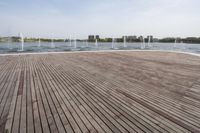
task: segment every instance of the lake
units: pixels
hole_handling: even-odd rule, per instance
[[[47,52],[55,52],[74,51],[89,51],[108,50],[112,50],[110,49],[119,50],[141,50],[139,49],[145,50],[157,50],[178,51],[194,53],[200,54],[200,44],[194,44],[176,43],[178,44],[170,43],[151,43],[149,46],[146,42],[144,49],[141,48],[142,43],[126,43],[126,46],[128,47],[123,47],[124,45],[124,43],[114,43],[114,48],[112,48],[112,43],[98,43],[98,47],[94,44],[96,43],[77,42],[76,47],[75,49],[73,41],[71,47],[69,42],[54,42],[53,47],[51,42],[41,42],[39,48],[39,43],[36,42],[32,43],[24,43],[24,51],[20,51],[21,49],[21,43],[14,42],[10,43],[11,42],[3,43],[1,41],[0,46],[0,54],[19,53],[28,53]]]

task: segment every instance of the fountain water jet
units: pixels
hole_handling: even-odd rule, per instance
[[[69,39],[70,44],[70,48],[72,46],[71,35]]]
[[[116,48],[115,47],[115,40],[113,36],[112,41],[112,49]]]
[[[127,47],[126,42],[126,36],[124,36],[124,48]]]
[[[41,47],[41,41],[39,37],[38,40],[38,47]]]
[[[55,48],[54,41],[52,38],[51,43],[51,48]]]
[[[173,48],[176,48],[177,43],[177,39],[175,37],[175,40]]]
[[[142,38],[141,45],[141,49],[145,49],[145,40],[143,36]]]
[[[10,49],[11,49],[11,43],[12,41],[10,37],[8,37],[7,42],[7,48]]]
[[[24,38],[22,33],[20,33],[19,36],[20,36],[21,46],[21,50],[19,51],[24,51]]]
[[[151,47],[151,39],[152,38],[148,37],[148,47]]]
[[[77,48],[77,41],[78,40],[74,39],[74,48]]]
[[[96,38],[95,43],[95,45],[98,49],[98,40]]]

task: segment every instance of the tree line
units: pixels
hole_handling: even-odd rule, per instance
[[[167,37],[169,38],[164,38],[160,39],[152,38],[154,39],[150,41],[152,42],[156,42],[167,43],[175,43],[173,42],[182,43],[180,42],[185,43],[193,43],[200,44],[200,37],[193,37],[181,38]],[[17,37],[14,36],[10,37],[0,37],[0,42],[20,42],[20,37]],[[44,38],[40,38],[40,42],[51,42],[53,40],[55,42],[68,42],[71,40],[67,39],[54,39]],[[38,42],[39,40],[39,38],[24,38],[24,41],[27,42]],[[99,40],[98,38],[98,42],[112,42],[113,40],[113,38],[103,38],[105,39],[100,38]],[[142,40],[138,38],[136,39],[134,39],[130,40],[128,39],[125,41],[130,42],[142,42],[143,40]],[[115,38],[114,41],[117,42],[122,42],[125,40],[122,38]],[[83,40],[79,39],[76,41],[82,41],[95,42],[95,40]],[[148,39],[146,38],[144,38],[145,43],[146,42],[148,42]]]

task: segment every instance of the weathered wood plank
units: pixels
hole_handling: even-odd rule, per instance
[[[25,58],[23,58],[21,63],[25,64],[24,65],[24,68],[21,74],[20,81],[22,85],[19,87],[23,87],[18,89],[22,92],[19,92],[18,90],[18,94],[22,96],[21,110],[21,114],[20,117],[21,115],[20,122],[20,128],[19,132],[22,133],[26,133],[27,131],[27,92],[26,94],[27,90],[27,66],[28,68]]]
[[[187,119],[189,122],[189,119],[193,119],[189,117]],[[194,121],[196,118],[193,118]],[[158,105],[161,106],[163,105]],[[190,114],[185,114],[188,115]],[[183,118],[185,117],[180,117]],[[190,122],[192,122],[191,120]],[[193,124],[195,124],[194,122]],[[154,96],[154,98],[155,98],[155,97]],[[172,112],[173,112],[173,111],[172,110]],[[183,113],[183,112],[182,111],[182,113]],[[181,113],[181,115],[182,115],[182,114]],[[196,120],[196,122],[197,122],[197,121]],[[192,126],[192,125],[191,124],[191,126]]]
[[[32,60],[34,60],[33,57],[29,59],[32,61],[30,63],[30,80],[31,94],[32,100],[31,98],[32,102],[33,114],[34,119],[33,117],[34,127],[34,131],[37,133],[42,133],[42,126],[40,117],[39,110],[38,100],[36,95],[36,91],[35,88],[36,88],[35,84],[34,75],[33,62]]]
[[[0,132],[28,132],[32,133],[53,132],[84,132],[142,132],[200,132],[200,95],[199,91],[200,79],[200,58],[182,54],[155,52],[104,52],[100,53],[75,53],[57,54],[18,56],[10,56],[0,57]]]
[[[22,105],[21,107],[22,101],[23,86],[24,78],[24,70],[23,70],[25,66],[24,65],[24,64],[20,58],[19,63],[21,64],[20,75],[19,80],[18,78],[19,84],[17,92],[17,101],[14,113],[14,114],[13,118],[14,117],[13,121],[12,130],[11,129],[12,133],[19,132],[20,132],[20,122],[21,124],[20,119],[21,115],[21,111]]]
[[[39,83],[38,79],[39,80],[38,76],[36,72],[35,64],[31,64],[33,65],[33,76],[34,84],[35,88],[34,86],[36,97],[37,97],[37,101],[38,105],[37,105],[39,109],[39,114],[38,114],[40,117],[42,127],[42,131],[45,132],[50,132],[50,129],[49,124],[47,120],[47,117],[45,112],[43,103],[39,89],[39,86],[40,88],[38,81]],[[36,129],[37,131],[36,127],[37,128],[35,124],[35,131]],[[35,60],[34,58],[33,60]],[[36,111],[35,113],[37,113]]]
[[[48,79],[49,78],[44,77],[45,73],[42,72],[45,71],[45,70],[42,69],[42,65],[40,65],[40,67],[42,71],[39,72],[39,73],[41,77],[41,79],[40,79],[42,83],[42,85],[44,89],[44,93],[46,94],[47,98],[48,101],[51,109],[51,114],[52,112],[57,128],[58,128],[58,132],[65,132],[65,130],[62,123],[59,115],[57,111],[57,108],[54,102],[55,100],[54,94],[53,96],[51,89],[50,91],[48,90],[52,88],[51,87],[48,82]],[[47,80],[43,80],[46,79],[47,79]]]
[[[6,104],[4,108],[3,113],[1,117],[0,124],[1,122],[0,127],[0,132],[4,132],[4,128],[8,130],[10,133],[12,126],[12,122],[14,114],[14,110],[17,92],[18,88],[16,87],[18,87],[18,83],[17,78],[18,80],[19,72],[16,70],[18,70],[18,66],[15,62],[15,64],[13,64],[13,70],[15,71],[8,71],[10,72],[9,74],[11,75],[10,73],[14,73],[15,73],[15,76],[12,82],[12,79],[10,79],[10,83],[12,83],[12,86],[11,86],[6,89],[10,91],[10,92],[9,96],[8,96]],[[3,108],[4,107],[0,108],[3,109]]]

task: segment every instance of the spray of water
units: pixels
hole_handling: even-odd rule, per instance
[[[24,51],[24,38],[22,33],[20,33],[19,36],[20,36],[21,46],[21,51]]]
[[[98,40],[96,38],[95,43],[95,45],[98,49]]]
[[[149,35],[148,40],[148,47],[151,47],[151,39]]]
[[[116,48],[115,47],[115,38],[113,36],[112,41],[112,49]]]
[[[177,39],[175,37],[175,40],[173,48],[176,48],[177,43]]]
[[[38,47],[41,47],[41,41],[39,37],[38,42]]]
[[[126,36],[124,36],[123,40],[124,38],[124,47],[127,47],[126,42]]]
[[[70,47],[72,46],[71,35],[69,39]]]
[[[142,38],[141,45],[141,49],[145,49],[145,40],[143,36]]]
[[[78,40],[74,39],[74,48],[77,48],[77,41]]]
[[[52,38],[51,43],[51,48],[55,48],[54,41]]]

